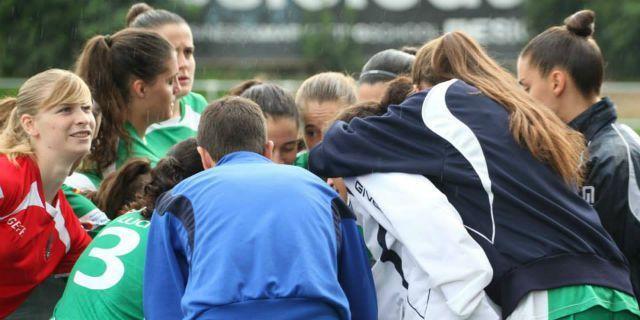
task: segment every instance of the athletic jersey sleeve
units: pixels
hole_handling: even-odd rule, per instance
[[[357,320],[378,319],[377,310],[376,294],[368,258],[363,240],[357,228],[355,216],[342,200],[335,198],[332,203],[332,207],[335,216],[339,217],[340,225],[340,248],[338,254],[338,279],[343,290],[349,302],[352,319]]]
[[[484,289],[491,281],[493,273],[491,266],[483,250],[467,232],[457,211],[448,201],[445,195],[438,190],[429,180],[422,176],[400,173],[388,173],[384,174],[372,174],[344,180],[352,195],[352,201],[357,202],[357,206],[370,215],[393,237],[402,243],[408,253],[415,261],[416,267],[426,274],[426,280],[430,290],[436,290],[441,293],[448,309],[455,315],[463,319],[473,316],[479,319],[493,319],[498,318]],[[416,292],[409,283],[409,300],[413,300],[411,295],[422,295],[427,296],[429,292]]]
[[[62,185],[62,189],[74,213],[79,220],[82,226],[89,234],[92,238],[96,236],[103,227],[110,222],[110,221],[106,214],[96,206],[93,202],[77,191],[77,190],[66,185]]]
[[[4,217],[5,215],[9,214],[9,204],[11,201],[12,194],[10,192],[9,184],[4,174],[2,177],[0,177],[0,217]]]
[[[0,172],[3,172],[0,175],[0,217],[4,217],[9,214],[18,204],[20,195],[17,194],[16,187],[21,181],[15,179],[21,179],[22,173],[0,153]]]
[[[386,115],[363,118],[355,118],[348,123],[338,121],[332,125],[325,135],[323,142],[312,149],[309,156],[309,167],[310,171],[322,177],[348,177],[357,176],[374,172],[403,172],[438,176],[442,175],[443,160],[446,154],[444,140],[427,129],[423,121],[421,113],[424,94],[418,94],[398,106],[390,106],[389,110]]]
[[[60,203],[61,214],[64,216],[64,224],[69,235],[69,250],[55,269],[54,274],[68,274],[79,257],[87,246],[89,245],[91,238],[81,225],[78,219],[74,214],[62,191],[60,189],[58,196]]]
[[[143,282],[143,306],[145,319],[179,319],[183,317],[181,309],[181,299],[184,294],[188,277],[187,252],[188,236],[181,222],[170,212],[159,213],[155,211],[153,215],[148,237],[148,241]]]

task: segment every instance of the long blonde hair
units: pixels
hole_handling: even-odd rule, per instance
[[[433,85],[455,78],[462,80],[478,89],[486,96],[501,104],[509,113],[511,132],[517,142],[527,148],[536,159],[551,166],[563,179],[569,185],[581,185],[583,178],[582,157],[586,150],[583,136],[566,125],[548,108],[534,101],[519,85],[514,77],[495,62],[474,39],[461,32],[451,32],[426,43],[417,53],[412,72],[413,83],[418,86]]]
[[[90,104],[92,100],[90,90],[81,78],[69,71],[58,69],[49,69],[30,78],[21,86],[16,97],[10,97],[0,100],[0,109],[10,108],[12,110],[7,119],[4,129],[0,135],[0,154],[5,154],[12,162],[17,157],[23,155],[31,156],[34,152],[28,135],[23,128],[20,119],[25,114],[34,116],[39,112],[63,104]]]

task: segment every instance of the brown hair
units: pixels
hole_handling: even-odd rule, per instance
[[[98,208],[105,212],[110,219],[114,219],[125,211],[125,205],[141,200],[141,192],[144,188],[149,183],[151,167],[149,160],[145,158],[130,158],[116,171],[104,178],[97,192],[87,194],[88,198],[95,203]]]
[[[259,105],[265,117],[273,119],[290,119],[294,121],[296,125],[296,129],[299,129],[301,125],[301,120],[298,109],[295,103],[293,96],[278,85],[269,83],[264,83],[260,84],[257,84],[246,89],[240,96],[248,99]]]
[[[215,161],[230,153],[238,151],[248,151],[263,154],[266,141],[267,143],[266,125],[266,121],[260,108],[257,104],[250,100],[240,97],[225,97],[211,103],[202,114],[199,124],[197,136],[198,145],[205,149],[213,159]]]
[[[259,85],[263,83],[261,80],[257,79],[249,79],[251,80],[246,80],[234,86],[228,91],[227,95],[234,96],[239,96],[244,92],[250,88],[254,86]]]
[[[296,93],[295,102],[304,115],[308,103],[312,101],[320,103],[331,101],[337,101],[342,107],[354,104],[356,101],[355,80],[344,74],[336,72],[323,72],[315,75],[305,80],[301,85]]]
[[[142,1],[141,3],[137,3],[131,6],[125,18],[126,26],[131,27],[149,29],[153,29],[168,24],[187,24],[185,20],[175,13],[161,9],[155,9]]]
[[[604,61],[599,47],[592,36],[595,23],[595,13],[590,10],[581,10],[566,18],[563,26],[556,26],[549,28],[535,37],[525,46],[520,55],[521,58],[528,59],[529,64],[539,70],[541,76],[546,76],[555,68],[564,69],[572,78],[581,94],[586,97],[593,95],[599,95],[604,75]]]
[[[566,183],[579,185],[582,181],[581,157],[585,148],[584,140],[581,134],[572,130],[548,109],[534,101],[518,84],[515,78],[491,59],[475,40],[461,32],[452,32],[428,42],[418,51],[412,74],[414,84],[418,86],[428,84],[433,85],[456,78],[476,87],[481,93],[502,105],[509,113],[511,132],[517,142],[528,148],[532,155],[540,161],[549,165],[563,178]]]
[[[381,100],[380,104],[384,107],[385,111],[391,105],[398,105],[402,103],[410,94],[414,92],[414,86],[412,82],[411,78],[405,76],[401,76],[389,82],[384,94]]]
[[[152,169],[148,159],[136,158],[129,159],[123,166],[104,180],[98,192],[90,199],[112,219],[130,210],[146,208],[140,213],[149,220],[153,211],[156,199],[163,193],[169,190],[183,180],[195,174],[204,170],[198,152],[195,138],[190,138],[175,145],[168,151],[167,156],[161,159],[156,166]]]
[[[0,100],[0,109],[6,111],[11,110],[0,136],[0,154],[5,154],[12,162],[19,155],[32,155],[33,151],[29,137],[24,130],[20,121],[21,116],[27,114],[34,116],[40,111],[62,104],[91,104],[91,92],[85,83],[77,76],[69,71],[57,69],[51,69],[37,74],[26,81],[20,88],[16,97],[10,97]]]
[[[387,108],[380,103],[375,101],[365,101],[357,103],[343,110],[338,113],[334,120],[330,122],[328,127],[336,121],[340,121],[349,122],[354,118],[363,118],[373,116],[378,116],[382,115],[386,112]]]
[[[92,91],[94,98],[101,108],[103,119],[97,136],[92,144],[91,154],[83,165],[83,169],[102,171],[117,159],[117,139],[123,139],[127,148],[130,148],[131,138],[125,129],[124,125],[127,119],[130,85],[133,80],[140,79],[148,83],[154,83],[158,75],[166,71],[166,64],[175,50],[164,38],[153,32],[136,29],[125,29],[111,36],[98,35],[89,40],[77,60],[75,72],[88,84]]]

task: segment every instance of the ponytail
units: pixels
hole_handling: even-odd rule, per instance
[[[17,107],[16,109],[17,99],[13,97],[8,97],[0,100],[0,109],[5,113],[0,120],[0,128],[2,128],[2,132],[0,136],[0,154],[6,154],[12,162],[15,159],[17,155],[32,155],[33,151],[29,142],[29,138],[26,132],[22,128],[19,118]]]
[[[4,127],[5,123],[8,121],[10,116],[11,116],[12,112],[15,108],[17,99],[14,97],[7,97],[0,100],[0,133]]]
[[[84,164],[82,170],[91,170],[101,172],[117,160],[117,146],[119,139],[123,141],[128,150],[131,146],[131,138],[125,128],[129,106],[129,87],[132,79],[140,79],[148,83],[152,83],[158,75],[165,71],[166,67],[165,62],[172,57],[174,49],[165,39],[153,32],[134,29],[125,29],[113,35],[99,35],[92,38],[87,42],[81,54],[76,61],[75,71],[87,84],[91,88],[95,100],[101,107],[103,119],[97,136],[92,145],[91,153]]]

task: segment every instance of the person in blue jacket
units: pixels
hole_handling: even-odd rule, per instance
[[[144,314],[147,319],[173,318],[196,319],[377,319],[375,290],[362,239],[358,233],[353,214],[333,190],[317,177],[302,168],[276,164],[271,161],[273,143],[266,139],[265,119],[258,105],[244,98],[230,97],[215,101],[203,112],[197,136],[199,152],[206,170],[185,180],[157,200],[148,239],[154,246],[148,246],[143,289]]]
[[[431,263],[424,266],[430,278],[447,280],[436,283],[447,302],[457,314],[468,316],[470,312],[456,303],[464,290],[449,290],[449,286],[464,288],[477,284],[477,279],[464,287],[464,279],[453,276],[460,271],[447,261],[449,256],[459,254],[451,247],[460,244],[426,232],[431,224],[452,216],[453,211],[431,206],[428,202],[438,193],[449,202],[459,217],[458,227],[463,226],[484,252],[492,269],[485,290],[490,299],[500,307],[502,319],[637,319],[640,312],[634,297],[626,260],[600,222],[597,214],[577,193],[577,187],[582,182],[581,167],[585,144],[581,135],[567,126],[547,108],[537,103],[520,88],[516,79],[490,58],[475,40],[461,32],[451,32],[427,43],[418,51],[412,73],[413,82],[421,91],[411,95],[399,105],[391,105],[385,115],[335,123],[326,133],[324,140],[310,152],[309,167],[312,172],[324,176],[360,177],[373,173],[399,173],[412,175],[411,184],[404,180],[394,184],[386,179],[387,188],[373,195],[360,188],[351,193],[365,194],[375,209],[386,210],[381,200],[403,198],[403,203],[426,207],[422,215],[400,215],[402,224],[416,230],[425,225],[425,231],[398,235],[405,246],[415,248],[415,256]],[[417,271],[404,269],[405,261],[395,261],[405,275]],[[373,190],[375,181],[371,180],[365,190]],[[418,194],[412,199],[404,199],[410,194]],[[452,219],[447,227],[457,223]]]

